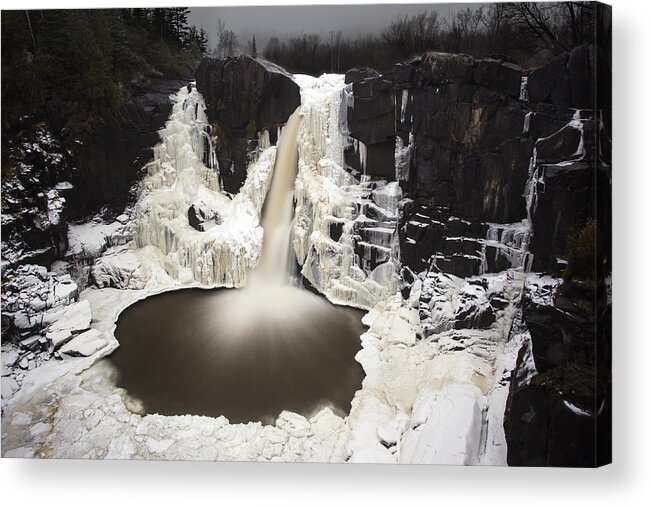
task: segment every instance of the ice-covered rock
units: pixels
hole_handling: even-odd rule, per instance
[[[91,308],[88,301],[83,300],[60,309],[56,309],[46,312],[43,318],[44,323],[51,323],[48,329],[49,337],[53,342],[56,340],[56,346],[62,343],[62,337],[67,336],[63,341],[72,334],[89,329],[92,319]]]
[[[106,287],[113,287],[123,289],[141,289],[145,287],[149,273],[146,265],[142,264],[140,256],[136,252],[124,247],[119,247],[108,252],[97,260],[91,268],[92,278],[96,286],[101,288]]]
[[[303,121],[299,134],[299,170],[295,186],[296,208],[294,226],[294,250],[303,276],[315,287],[333,301],[368,308],[397,290],[397,261],[398,255],[397,232],[398,203],[402,197],[398,185],[382,182],[357,182],[346,169],[344,151],[349,141],[346,127],[346,91],[343,75],[326,75],[316,78],[300,75],[295,78],[301,87]]]
[[[247,271],[256,264],[262,241],[262,230],[259,224],[259,216],[267,189],[275,157],[275,147],[262,144],[261,151],[254,162],[249,166],[247,178],[239,194],[231,199],[220,190],[218,167],[206,167],[202,162],[203,145],[209,141],[202,133],[207,123],[204,100],[196,89],[189,91],[184,87],[176,94],[172,114],[161,134],[161,143],[154,148],[154,160],[148,167],[148,174],[142,182],[142,192],[135,211],[135,246],[141,248],[150,245],[158,249],[164,256],[164,267],[168,274],[182,284],[195,283],[206,285],[241,286],[245,282]],[[209,210],[211,226],[201,231],[197,230],[197,224],[191,224],[188,211],[201,202],[201,209]],[[219,215],[219,224],[213,219]]]

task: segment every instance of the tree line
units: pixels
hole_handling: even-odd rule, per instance
[[[2,11],[2,92],[3,132],[23,115],[47,118],[68,129],[119,114],[124,97],[124,86],[146,76],[191,74],[194,66],[207,47],[206,31],[189,25],[187,20],[189,12],[188,8],[157,8],[153,9],[109,9]]]
[[[390,69],[395,62],[430,51],[464,53],[476,56],[497,56],[523,64],[542,49],[553,55],[585,43],[593,43],[596,29],[600,29],[607,45],[610,39],[609,21],[605,16],[604,7],[591,2],[573,2],[543,3],[513,2],[488,4],[473,8],[469,7],[441,17],[435,10],[410,16],[398,16],[379,33],[345,38],[340,31],[332,31],[325,35],[314,33],[283,38],[271,37],[261,55],[293,72],[316,74],[327,72],[342,72],[355,66],[369,66],[381,71]],[[235,33],[219,21],[217,29],[217,41],[213,53],[220,57],[235,56],[241,53],[252,53],[252,41],[240,45]]]

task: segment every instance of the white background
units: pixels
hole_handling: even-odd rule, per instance
[[[649,149],[651,145],[649,105],[651,94],[649,1],[613,0],[614,12],[614,268],[614,465],[597,470],[476,468],[416,466],[163,462],[100,462],[52,460],[0,460],[0,501],[4,505],[129,505],[133,504],[218,505],[228,502],[238,506],[259,503],[271,505],[300,503],[304,504],[401,505],[418,500],[426,505],[464,506],[523,505],[604,505],[611,506],[649,505],[651,501],[651,476],[649,436],[651,395],[648,387],[651,358],[649,326],[651,281],[649,277],[649,204],[651,197]],[[21,1],[2,2],[2,8],[105,7],[177,5],[181,2],[142,1]],[[194,5],[210,6],[226,3],[212,0],[188,2]],[[230,5],[256,4],[242,1]]]

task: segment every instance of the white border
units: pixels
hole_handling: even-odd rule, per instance
[[[170,504],[184,506],[225,504],[237,506],[257,502],[262,505],[291,505],[300,500],[303,505],[387,505],[406,506],[414,503],[484,507],[513,504],[524,507],[564,505],[645,505],[651,497],[650,446],[651,425],[649,363],[651,356],[649,329],[649,253],[651,249],[648,205],[651,191],[649,151],[651,75],[649,68],[651,33],[649,3],[636,0],[613,0],[614,10],[614,259],[614,389],[615,393],[614,448],[615,465],[599,470],[469,468],[413,466],[362,465],[307,465],[285,464],[119,461],[95,462],[75,460],[0,460],[0,500],[5,505],[85,505],[104,506]],[[2,9],[29,8],[182,5],[179,1],[69,1],[30,1],[22,2],[3,2]],[[188,1],[194,6],[267,4],[262,1]],[[305,4],[299,1],[282,1],[277,4]],[[348,3],[332,0],[328,4]]]

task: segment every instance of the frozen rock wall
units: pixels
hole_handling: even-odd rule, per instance
[[[257,158],[249,167],[247,178],[239,194],[232,199],[221,191],[219,183],[219,167],[207,167],[203,162],[203,155],[210,140],[204,133],[207,122],[203,98],[195,88],[190,91],[183,87],[176,95],[171,117],[161,132],[161,143],[154,148],[154,161],[147,166],[147,175],[141,184],[142,192],[135,209],[135,244],[140,248],[150,245],[158,249],[163,255],[164,268],[171,277],[184,284],[195,283],[204,285],[241,286],[245,281],[248,270],[257,263],[263,233],[259,223],[259,216],[272,172],[276,148],[268,145],[268,136],[262,136]],[[201,227],[194,221],[201,220]]]
[[[295,189],[296,204],[294,234],[294,250],[303,275],[311,285],[335,302],[366,308],[395,293],[398,287],[399,254],[397,228],[401,190],[397,184],[384,181],[359,181],[346,169],[344,149],[351,144],[345,129],[348,91],[342,75],[324,75],[317,79],[309,76],[296,76],[301,88],[303,122],[299,135],[299,169]]]
[[[289,117],[301,103],[299,88],[290,74],[283,69],[261,58],[256,58],[246,55],[242,55],[236,58],[219,59],[205,56],[196,70],[197,87],[205,98],[210,125],[209,133],[213,138],[216,149],[215,154],[222,169],[222,178],[224,190],[234,194],[239,191],[247,176],[251,153],[255,150],[258,141],[257,134],[266,130],[275,145],[277,129],[284,125]]]

